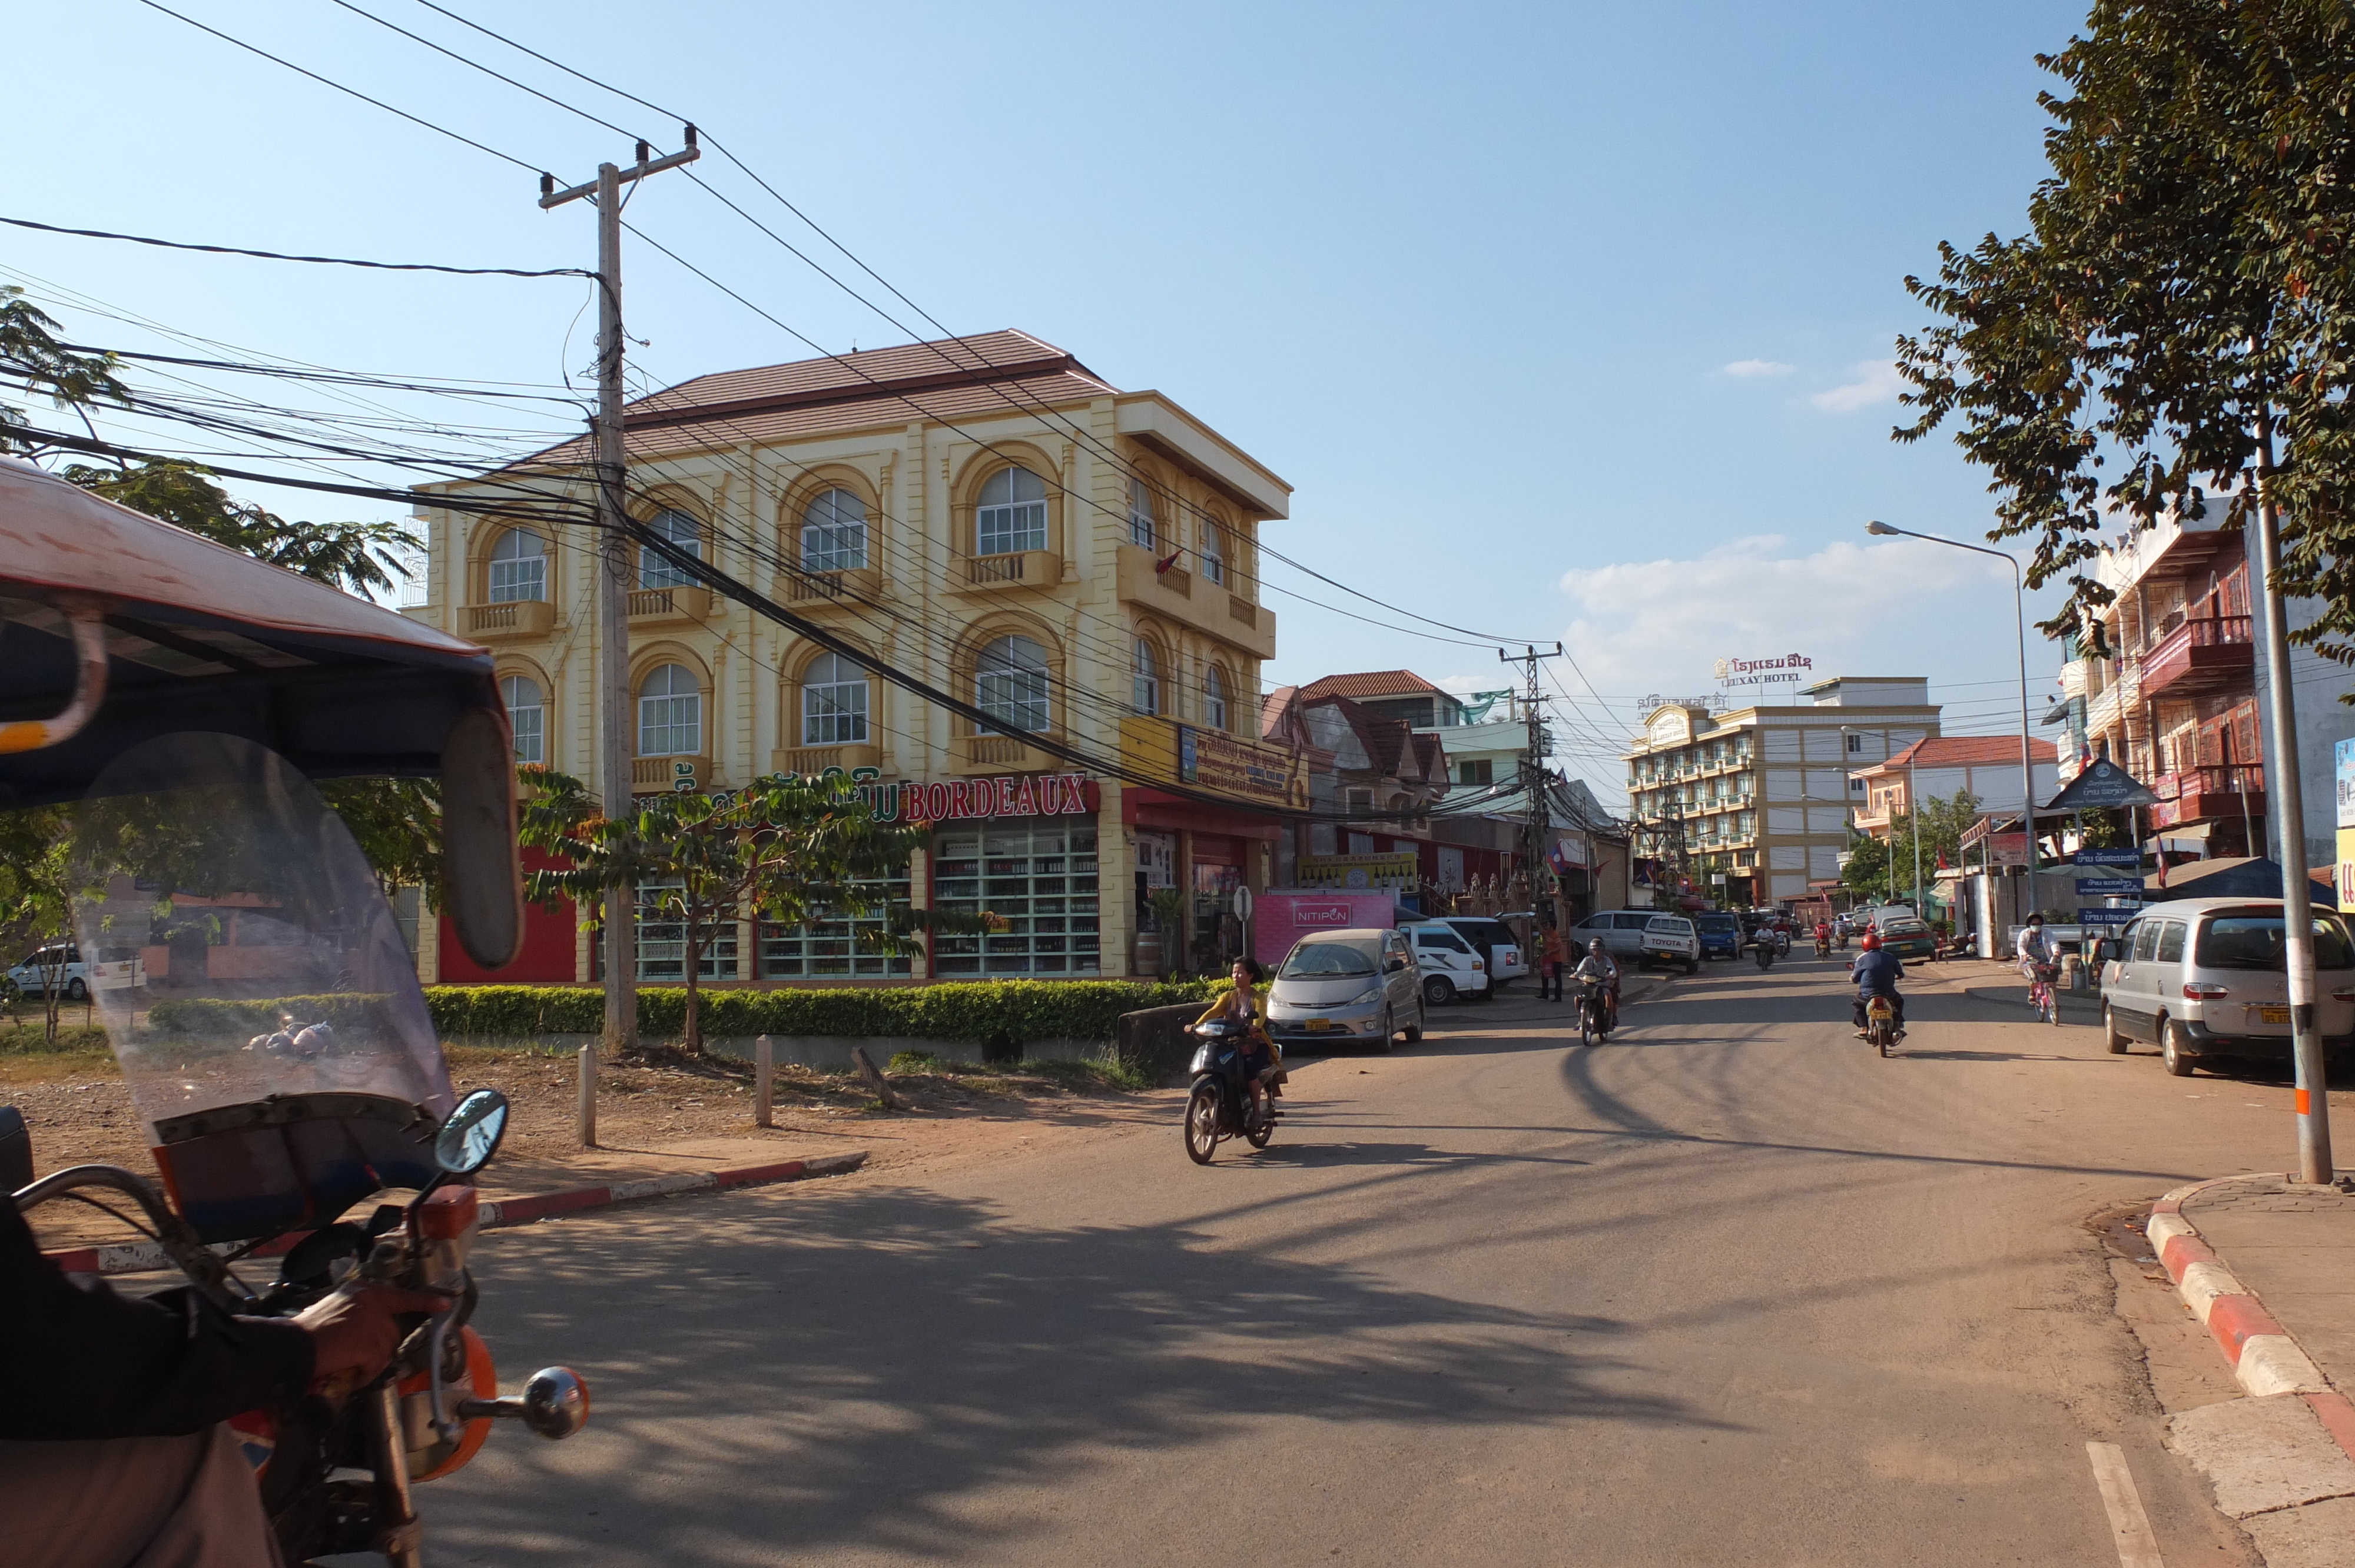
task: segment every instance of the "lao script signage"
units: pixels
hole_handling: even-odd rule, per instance
[[[2146,890],[2139,878],[2078,877],[2075,882],[2075,891],[2080,897],[2141,897]]]
[[[1170,788],[1192,789],[1248,804],[1275,809],[1305,809],[1308,797],[1304,758],[1288,750],[1247,740],[1220,731],[1176,723],[1162,716],[1138,715],[1120,721],[1122,759],[1131,777],[1164,782]]]
[[[2153,805],[2158,801],[2154,793],[2106,757],[2096,758],[2052,799],[2040,812]]]
[[[1796,652],[1781,656],[1761,659],[1721,658],[1715,662],[1714,673],[1720,685],[1724,688],[1774,684],[1796,684],[1811,677],[1812,658]]]
[[[1302,887],[1333,887],[1361,890],[1379,888],[1414,891],[1417,885],[1419,862],[1415,853],[1348,855],[1303,855],[1296,862],[1295,879]]]

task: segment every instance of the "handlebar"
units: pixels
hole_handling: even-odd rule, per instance
[[[218,1306],[233,1310],[245,1298],[221,1258],[202,1244],[186,1223],[165,1204],[149,1181],[133,1171],[117,1166],[92,1163],[54,1171],[10,1195],[20,1213],[28,1213],[40,1203],[86,1187],[105,1188],[133,1199],[144,1213],[158,1244],[192,1283]]]

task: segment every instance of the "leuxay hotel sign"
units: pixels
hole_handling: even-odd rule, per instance
[[[1799,683],[1812,676],[1812,658],[1797,653],[1763,659],[1720,658],[1715,663],[1714,673],[1721,688]]]

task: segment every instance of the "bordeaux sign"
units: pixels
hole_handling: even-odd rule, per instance
[[[883,781],[877,769],[863,768],[850,772],[858,794],[876,821],[945,822],[1020,817],[1092,815],[1098,810],[1100,791],[1095,781],[1086,773],[989,777],[936,782]],[[841,778],[840,770],[829,770],[829,776]]]

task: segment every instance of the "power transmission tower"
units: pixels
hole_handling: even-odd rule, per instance
[[[623,185],[699,159],[695,126],[685,126],[685,150],[654,160],[648,143],[637,142],[635,164],[628,169],[601,163],[594,181],[559,191],[551,175],[542,175],[539,207],[549,210],[581,198],[596,206],[600,303],[597,367],[598,400],[592,429],[602,570],[597,597],[598,792],[609,818],[626,812],[633,792],[633,759],[629,734],[627,599],[632,553],[623,529],[626,519],[626,455],[623,436],[624,336],[621,306],[621,216]],[[609,887],[602,895],[604,1021],[603,1045],[612,1052],[631,1049],[636,1043],[636,980],[634,885]],[[582,1053],[578,1134],[582,1146],[595,1147],[594,1052]]]
[[[1543,723],[1543,701],[1540,687],[1540,666],[1543,660],[1565,656],[1562,645],[1559,641],[1550,653],[1526,644],[1524,655],[1515,656],[1499,648],[1499,662],[1526,665],[1524,705],[1528,738],[1520,769],[1529,809],[1524,825],[1522,858],[1529,877],[1533,906],[1544,892],[1546,842],[1549,828],[1550,784],[1544,759],[1549,750]]]

